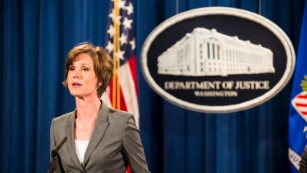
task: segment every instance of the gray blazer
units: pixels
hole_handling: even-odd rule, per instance
[[[307,145],[305,145],[304,150],[301,156],[300,166],[299,169],[299,173],[307,173]]]
[[[52,120],[50,132],[50,151],[66,136],[67,140],[58,151],[61,162],[65,172],[71,172],[76,173],[80,172],[95,173],[125,173],[127,164],[129,164],[132,172],[142,173],[149,172],[145,157],[145,156],[138,129],[136,127],[134,117],[132,114],[125,112],[109,108],[102,103],[97,121],[85,154],[83,164],[80,163],[75,150],[74,133],[75,111],[63,115]]]

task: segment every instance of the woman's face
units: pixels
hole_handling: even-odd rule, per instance
[[[94,96],[98,97],[97,94],[97,78],[94,70],[94,66],[93,61],[90,55],[86,53],[81,53],[83,54],[78,55],[71,65],[69,67],[67,78],[67,84],[70,92],[72,96],[84,98],[85,97]]]

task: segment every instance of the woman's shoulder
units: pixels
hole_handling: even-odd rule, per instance
[[[134,116],[133,114],[126,111],[125,111],[114,109],[111,108],[109,112],[109,118],[108,118],[111,122],[112,120],[115,121],[126,122],[130,119],[135,117]]]
[[[121,118],[128,118],[132,116],[133,116],[133,114],[129,112],[121,110],[110,108],[110,115],[114,117]]]
[[[52,123],[66,122],[68,118],[69,119],[72,115],[73,117],[74,111],[71,112],[69,112],[61,115],[57,117],[54,117],[52,121],[54,122]]]
[[[108,119],[109,124],[110,122],[110,127],[116,128],[118,131],[118,129],[122,129],[122,131],[126,131],[123,129],[137,129],[134,115],[132,113],[120,110],[112,109],[109,114]]]

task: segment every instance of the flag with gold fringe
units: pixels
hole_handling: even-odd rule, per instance
[[[107,90],[102,99],[110,106],[114,108],[129,112],[134,114],[137,127],[139,129],[139,114],[137,88],[137,77],[136,60],[135,49],[136,47],[134,31],[133,14],[134,9],[133,8],[132,0],[111,0],[110,4],[107,29],[106,42],[106,49],[110,54],[113,59],[114,67],[113,76],[109,86]],[[126,172],[129,173],[131,172],[130,166],[128,165]]]
[[[110,85],[103,99],[106,102],[114,108],[130,112],[134,114],[137,126],[139,128],[139,110],[138,106],[137,83],[137,73],[136,64],[135,45],[136,47],[134,31],[133,14],[133,5],[131,0],[111,0],[109,13],[109,17],[107,29],[106,42],[106,49],[110,54],[113,59],[114,66],[113,77],[110,83]]]
[[[305,9],[302,23],[300,40],[298,53],[296,67],[294,76],[291,96],[291,100],[289,114],[289,139],[288,137],[289,143],[289,159],[291,163],[291,169],[290,167],[292,173],[298,173],[299,166],[301,158],[301,155],[307,142],[307,92],[307,48],[306,50],[307,44],[307,2],[305,5]]]

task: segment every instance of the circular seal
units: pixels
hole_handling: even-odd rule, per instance
[[[282,90],[290,79],[293,73],[295,64],[295,54],[291,41],[283,31],[275,24],[269,20],[255,13],[240,9],[224,7],[206,7],[187,11],[176,15],[168,19],[155,28],[149,35],[145,41],[141,53],[141,68],[145,79],[152,89],[162,97],[172,103],[183,108],[199,112],[214,113],[227,113],[239,111],[254,107],[261,104],[270,99]]]

